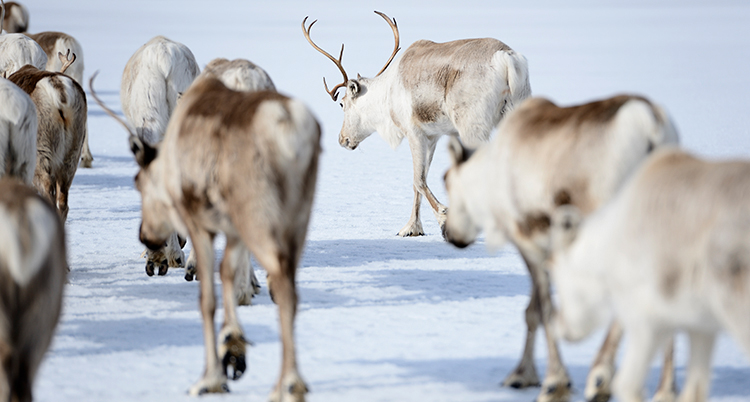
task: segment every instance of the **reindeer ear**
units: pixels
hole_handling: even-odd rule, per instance
[[[158,151],[157,147],[153,147],[136,136],[131,135],[129,139],[130,147],[133,153],[138,164],[141,168],[145,168],[156,158]]]
[[[347,90],[351,95],[352,98],[356,97],[360,92],[360,86],[358,81],[356,80],[349,80],[349,81],[347,85]]]
[[[465,162],[470,158],[473,153],[473,151],[467,148],[466,149],[456,136],[451,136],[449,142],[449,152],[451,156],[452,160],[453,166],[459,166]]]
[[[560,206],[555,209],[552,216],[551,233],[551,243],[552,255],[557,254],[567,249],[575,240],[583,217],[579,209],[571,204],[566,204]]]

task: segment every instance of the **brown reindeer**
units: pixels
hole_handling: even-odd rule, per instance
[[[27,402],[32,400],[32,387],[35,375],[43,357],[48,348],[60,316],[64,285],[67,271],[64,228],[60,219],[51,205],[42,198],[31,188],[14,179],[2,178],[0,182],[0,400],[7,401]]]
[[[283,353],[280,377],[270,399],[276,401],[303,401],[307,389],[298,372],[293,331],[297,302],[295,273],[304,246],[316,182],[318,157],[320,150],[320,128],[317,121],[302,103],[272,91],[242,92],[231,90],[216,78],[208,76],[195,81],[182,97],[172,116],[160,146],[156,149],[130,130],[130,146],[141,169],[134,180],[142,198],[142,221],[139,239],[150,249],[161,248],[174,230],[184,236],[189,235],[196,253],[206,354],[205,375],[189,389],[193,395],[209,392],[225,392],[228,366],[233,368],[233,378],[237,380],[245,369],[245,340],[235,312],[234,276],[247,248],[267,271],[269,289],[279,307]],[[220,267],[225,319],[217,341],[214,326],[215,299],[214,292],[214,259],[213,240],[218,231],[226,235],[226,247]]]
[[[33,180],[34,186],[56,206],[63,220],[66,221],[68,210],[68,192],[77,168],[86,132],[87,106],[85,93],[80,85],[70,77],[60,72],[42,71],[31,65],[26,65],[8,78],[31,96],[36,106],[38,122],[36,167]]]

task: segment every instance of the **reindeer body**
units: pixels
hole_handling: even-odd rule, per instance
[[[262,68],[247,60],[243,59],[228,60],[223,58],[218,58],[209,62],[197,79],[209,76],[219,79],[224,85],[233,90],[246,92],[261,91],[275,91],[275,87],[269,75]],[[236,263],[238,270],[235,275],[235,285],[234,292],[238,305],[250,305],[254,295],[260,293],[260,286],[250,262],[249,252],[239,253],[235,257],[239,259]],[[194,248],[192,248],[186,264],[186,279],[191,280],[196,274],[197,261]]]
[[[28,64],[32,65],[39,69],[44,69],[48,61],[46,54],[39,44],[32,39],[23,34],[0,34],[0,76],[7,77],[19,70],[24,66]]]
[[[236,91],[259,91],[264,90],[275,91],[276,89],[271,78],[264,69],[247,60],[243,59],[228,60],[223,58],[216,58],[208,63],[201,75],[211,74],[224,83],[227,87]]]
[[[47,56],[47,63],[44,69],[47,71],[60,72],[64,65],[62,59],[57,55],[61,54],[65,55],[69,52],[75,55],[75,61],[66,69],[65,73],[75,80],[79,85],[83,86],[84,57],[82,48],[79,42],[73,37],[67,34],[60,32],[54,32],[50,31],[33,34],[25,34],[41,45]],[[86,131],[80,166],[88,168],[92,167],[93,157],[90,150],[88,135]]]
[[[625,358],[615,379],[614,390],[620,401],[641,401],[645,376],[653,355],[674,331],[687,331],[690,338],[690,356],[686,380],[680,401],[705,401],[708,395],[712,349],[717,331],[726,328],[750,357],[750,322],[747,318],[750,302],[750,208],[746,200],[750,189],[750,161],[708,162],[675,149],[664,149],[650,157],[609,204],[577,226],[569,211],[558,212],[553,227],[556,240],[556,250],[550,269],[560,297],[557,324],[559,333],[570,340],[577,340],[587,335],[613,313],[622,323],[629,338]],[[559,224],[567,221],[566,228]]]
[[[25,6],[16,2],[9,2],[5,3],[5,12],[2,27],[7,33],[22,33],[27,31],[29,24],[29,13]]]
[[[65,74],[45,71],[41,71],[35,67],[26,65],[8,78],[30,95],[36,106],[38,124],[36,165],[33,182],[40,193],[46,196],[51,203],[57,207],[63,221],[67,219],[68,207],[68,192],[78,166],[86,132],[87,106],[85,93],[79,84]]]
[[[142,168],[136,178],[136,184],[143,198],[141,240],[149,247],[160,246],[175,228],[182,235],[189,235],[196,252],[207,361],[204,377],[190,389],[191,394],[226,390],[226,366],[233,366],[236,379],[244,370],[245,363],[243,335],[235,314],[233,283],[240,255],[250,250],[268,274],[269,289],[279,307],[283,353],[280,378],[272,398],[276,401],[303,400],[306,388],[298,373],[293,335],[293,325],[297,301],[294,277],[304,244],[316,181],[320,131],[317,121],[301,103],[274,92],[239,92],[230,90],[214,77],[206,77],[196,81],[184,95],[170,122],[167,132],[158,153],[146,143],[131,139],[132,148]],[[219,230],[227,236],[227,247],[220,267],[226,320],[219,336],[219,355],[217,355],[213,316],[215,308],[213,238]]]
[[[26,402],[32,401],[32,386],[37,370],[53,336],[61,311],[63,291],[67,270],[65,244],[65,235],[62,224],[54,209],[31,188],[11,179],[3,178],[0,182],[0,318],[0,400]]]
[[[465,246],[474,241],[480,231],[485,231],[488,244],[499,246],[509,240],[517,246],[527,265],[532,279],[532,291],[529,306],[526,311],[527,337],[523,358],[517,369],[505,381],[506,386],[521,387],[538,384],[533,358],[535,333],[539,324],[544,325],[549,353],[549,362],[540,400],[565,400],[569,392],[569,378],[562,364],[554,337],[549,328],[552,310],[549,283],[543,265],[549,251],[550,216],[557,205],[574,204],[587,215],[607,201],[652,149],[666,143],[677,143],[677,134],[669,118],[661,108],[640,97],[618,96],[610,99],[562,109],[546,99],[534,98],[527,100],[501,123],[496,137],[464,162],[459,145],[452,143],[456,164],[446,175],[446,183],[451,207],[448,214],[445,230],[446,239],[459,246]],[[613,368],[614,350],[610,350],[600,364]]]
[[[28,94],[6,79],[0,77],[0,99],[4,100],[0,111],[0,177],[13,177],[29,185],[32,184],[36,164],[37,120],[36,107]]]
[[[136,51],[127,63],[123,72],[120,97],[124,114],[141,139],[152,145],[158,144],[162,139],[171,115],[176,106],[179,95],[187,89],[200,71],[192,53],[185,45],[169,40],[161,35],[153,38]]]

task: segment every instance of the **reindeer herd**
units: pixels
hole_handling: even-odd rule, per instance
[[[605,402],[613,394],[623,401],[642,401],[645,376],[654,354],[664,349],[663,376],[654,400],[669,401],[675,397],[672,337],[676,331],[687,331],[691,345],[687,378],[680,401],[705,401],[708,395],[712,347],[718,330],[727,329],[750,354],[750,206],[750,163],[745,161],[707,162],[680,150],[675,125],[662,107],[641,96],[624,95],[564,108],[542,98],[532,98],[526,57],[498,40],[486,38],[437,43],[421,39],[407,48],[398,60],[399,32],[396,20],[376,11],[390,26],[396,42],[391,56],[375,77],[350,79],[342,65],[343,45],[337,59],[314,43],[306,16],[301,27],[309,43],[338,67],[344,80],[327,91],[334,103],[343,88],[340,146],[352,150],[376,130],[394,148],[406,137],[413,159],[414,201],[410,219],[398,236],[423,236],[420,205],[425,196],[447,241],[465,248],[483,232],[489,245],[499,247],[509,241],[518,248],[533,283],[526,313],[527,337],[521,361],[503,383],[514,388],[541,386],[539,401],[569,401],[572,386],[557,345],[558,339],[579,340],[606,323],[610,330],[589,372],[584,392],[587,401]],[[139,168],[134,183],[142,198],[141,242],[146,246],[146,274],[166,275],[170,268],[185,267],[185,280],[200,279],[200,305],[206,354],[204,375],[188,390],[193,395],[228,391],[227,378],[238,379],[247,368],[245,338],[236,313],[237,305],[248,305],[260,288],[249,258],[251,253],[267,273],[269,293],[278,306],[282,348],[281,370],[271,401],[303,401],[308,389],[297,368],[294,333],[297,298],[295,275],[303,251],[315,191],[322,133],[316,118],[302,102],[278,93],[268,73],[248,60],[215,58],[202,71],[188,47],[158,35],[136,51],[124,67],[120,93],[124,120],[98,99],[90,79],[91,96],[129,132],[129,145]],[[0,46],[0,276],[0,400],[31,401],[32,381],[59,319],[67,270],[64,225],[68,212],[68,192],[78,166],[91,167],[81,45],[71,36],[58,32],[27,34],[28,12],[20,3],[2,3]],[[425,182],[438,141],[447,134],[453,164],[444,177],[450,208],[439,202]],[[221,231],[227,240],[219,270],[225,315],[220,332],[215,333],[214,239]],[[540,384],[533,356],[536,330],[543,326],[548,353],[547,370]],[[625,358],[615,374],[615,356],[623,334],[629,335]],[[187,260],[182,249],[190,238],[192,250]]]

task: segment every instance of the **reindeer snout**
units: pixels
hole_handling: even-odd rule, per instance
[[[354,150],[357,146],[359,144],[355,144],[349,137],[340,136],[339,141],[339,142],[341,146],[350,150]]]
[[[149,250],[156,251],[162,248],[166,245],[166,241],[161,241],[161,242],[153,240],[149,238],[144,234],[142,221],[139,230],[139,239]]]

